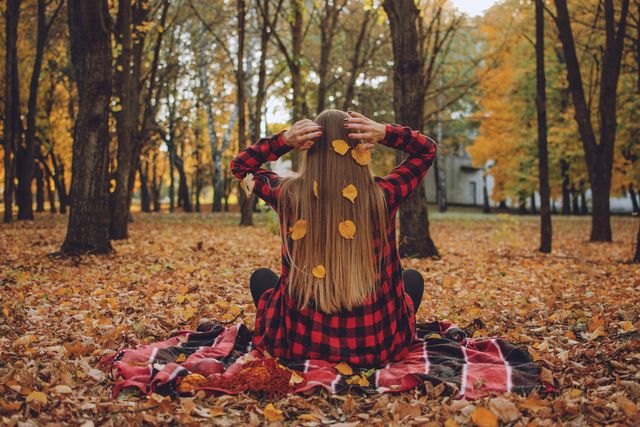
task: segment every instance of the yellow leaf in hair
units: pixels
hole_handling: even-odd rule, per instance
[[[349,183],[342,191],[342,196],[354,203],[356,198],[357,198],[358,194],[357,188],[353,185]]]
[[[306,235],[307,231],[307,221],[302,219],[297,221],[296,221],[292,227],[291,226],[289,230],[291,233],[291,239],[295,241],[301,239]]]
[[[354,239],[355,234],[356,232],[356,228],[355,223],[350,220],[346,220],[339,223],[339,227],[338,227],[340,235],[344,238],[347,239]]]
[[[332,148],[333,146],[334,151],[343,156],[348,152],[349,148],[349,146],[346,141],[339,139],[337,140],[333,140],[332,143]]]
[[[319,199],[318,184],[316,180],[315,180],[314,179],[313,188],[313,193],[317,199],[318,197]]]
[[[358,146],[351,151],[352,156],[358,165],[365,166],[369,164],[371,160],[371,150],[364,148],[362,144],[358,144]]]
[[[322,265],[318,265],[312,269],[312,272],[313,276],[319,279],[323,279],[325,277],[326,273],[325,267]]]

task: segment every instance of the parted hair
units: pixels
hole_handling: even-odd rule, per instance
[[[302,309],[312,301],[316,308],[328,314],[359,307],[375,291],[379,278],[382,260],[376,259],[374,239],[386,239],[386,204],[383,192],[375,183],[369,166],[356,163],[350,152],[342,156],[332,148],[332,140],[344,140],[353,150],[359,141],[349,139],[344,124],[347,113],[339,110],[325,110],[313,120],[324,130],[321,136],[309,150],[302,152],[301,167],[298,174],[283,181],[278,209],[284,224],[282,236],[286,254],[292,267],[288,279],[288,290],[290,297],[295,298]],[[291,240],[286,228],[301,219],[306,221],[307,231],[303,239]],[[357,226],[353,239],[344,238],[339,232],[339,224],[347,219]],[[343,196],[342,189],[351,184],[357,188],[357,197],[353,202]],[[324,267],[325,277],[319,278],[312,274],[313,268],[320,265]]]

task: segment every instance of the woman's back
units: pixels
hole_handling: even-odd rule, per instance
[[[395,214],[401,202],[419,185],[435,155],[435,143],[424,136],[407,128],[387,125],[384,129],[386,136],[380,143],[408,152],[410,156],[387,176],[373,178],[368,167],[367,152],[357,148],[359,138],[349,138],[343,124],[346,113],[332,111],[318,117],[317,121],[326,132],[309,150],[301,175],[285,181],[274,173],[258,168],[263,162],[276,159],[290,150],[283,134],[261,140],[238,155],[232,165],[233,174],[242,179],[249,173],[253,174],[254,192],[279,212],[283,242],[281,275],[276,286],[263,294],[258,301],[254,344],[276,356],[288,359],[306,358],[348,362],[354,365],[379,365],[400,356],[413,340],[415,325],[414,304],[404,290],[401,267],[395,240]],[[367,130],[365,119],[355,116],[355,120],[349,120],[353,129]]]

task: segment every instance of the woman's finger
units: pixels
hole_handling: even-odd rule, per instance
[[[306,140],[305,135],[316,132],[319,132],[321,128],[316,125],[305,125],[307,126],[301,127],[292,132],[292,138],[296,141],[302,141]]]
[[[301,136],[297,139],[303,143],[306,141],[312,140],[321,136],[322,135],[322,131],[313,131],[301,135]]]
[[[365,119],[369,119],[367,117],[361,114],[354,111],[349,111],[348,114],[353,117]]]
[[[360,140],[373,139],[374,135],[374,134],[367,132],[363,133],[351,133],[347,136],[352,139]]]
[[[354,117],[350,117],[345,119],[345,123],[360,123],[365,124],[370,122],[370,120],[364,118]]]
[[[349,123],[345,125],[346,128],[352,130],[357,130],[370,131],[374,129],[369,125],[367,124],[350,123]]]

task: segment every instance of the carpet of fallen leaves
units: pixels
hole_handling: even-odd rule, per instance
[[[274,422],[310,426],[329,424],[344,426],[369,425],[564,425],[638,424],[640,403],[640,267],[629,263],[638,219],[614,217],[614,244],[588,244],[589,218],[554,218],[554,254],[537,254],[538,232],[536,217],[455,213],[432,216],[432,234],[443,256],[437,260],[404,260],[404,266],[418,269],[425,276],[426,290],[418,320],[450,319],[479,336],[501,335],[528,348],[543,367],[543,376],[554,382],[559,392],[549,396],[494,396],[475,402],[455,400],[430,387],[399,395],[329,395],[324,391],[305,396],[291,396],[272,402],[250,396],[199,396],[174,400],[156,395],[147,398],[127,395],[111,400],[112,379],[97,365],[100,358],[122,348],[166,338],[173,331],[196,327],[203,319],[236,320],[253,326],[255,312],[247,288],[249,274],[259,266],[279,268],[279,241],[269,214],[257,215],[258,227],[238,228],[236,214],[138,214],[130,228],[130,240],[115,242],[116,255],[60,259],[49,255],[58,249],[65,233],[65,218],[40,215],[35,222],[0,225],[0,419],[2,424],[43,425],[53,423],[77,425],[170,424],[197,425],[202,423],[231,426]]]

